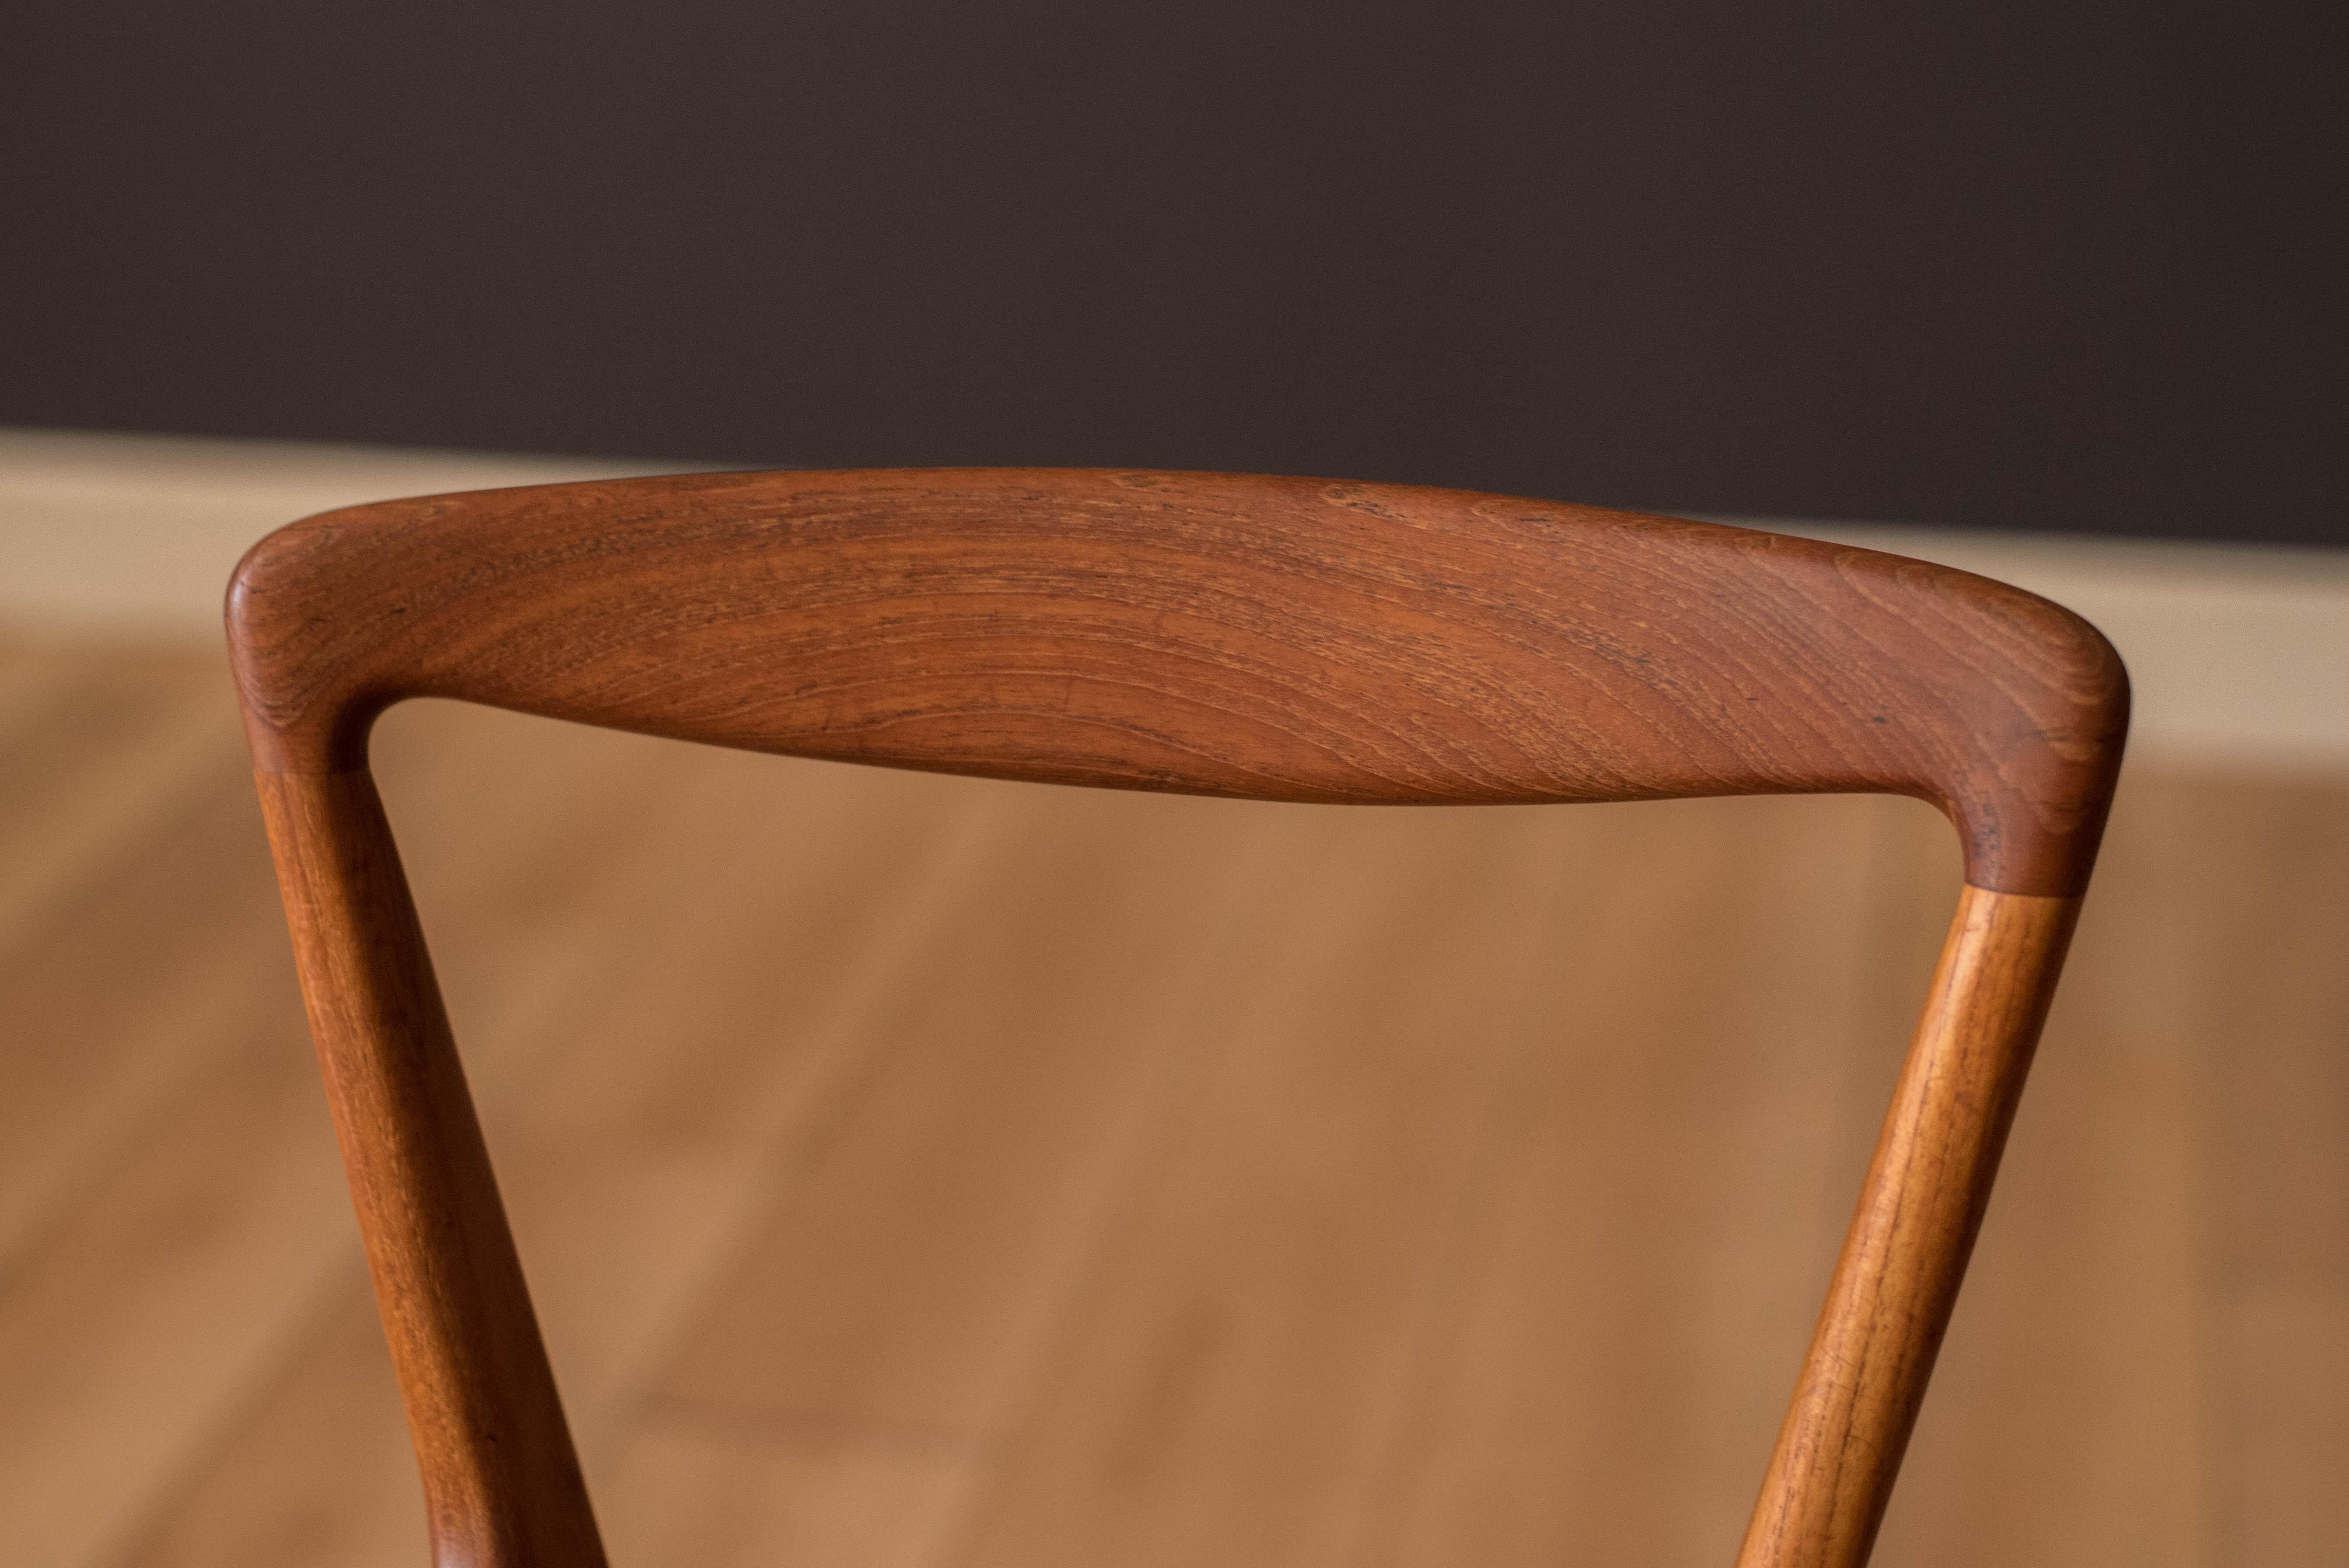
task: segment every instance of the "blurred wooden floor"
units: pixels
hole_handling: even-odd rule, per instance
[[[389,717],[378,753],[614,1553],[620,1566],[1309,1568],[1726,1563],[1734,1546],[1956,885],[1954,845],[1925,807],[1868,799],[1407,812],[1242,806],[952,780],[723,754],[432,704]],[[301,1568],[424,1562],[419,1501],[306,1040],[223,672],[209,645],[0,639],[0,1564]],[[2349,1504],[2349,775],[2243,776],[2133,774],[1878,1561],[1889,1564],[2314,1564],[2344,1562]]]

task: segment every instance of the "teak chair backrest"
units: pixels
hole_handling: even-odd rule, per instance
[[[979,469],[710,475],[539,487],[393,501],[326,514],[274,532],[245,557],[228,595],[231,649],[310,1018],[424,1479],[436,1560],[473,1568],[602,1564],[603,1553],[469,1094],[365,752],[370,722],[390,702],[429,695],[729,747],[949,772],[1281,800],[1399,804],[1619,800],[1772,792],[1894,792],[1934,801],[1961,834],[1966,884],[1740,1555],[1743,1568],[1848,1568],[1866,1560],[1948,1319],[2101,834],[2127,725],[2127,676],[2099,633],[2056,604],[1966,573],[1867,551],[1676,520],[1464,492],[1294,479],[1126,471]]]

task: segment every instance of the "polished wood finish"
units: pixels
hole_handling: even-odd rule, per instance
[[[1940,1337],[2109,802],[2127,707],[2118,660],[2085,622],[2018,590],[1896,558],[1705,525],[1452,492],[1217,476],[981,471],[714,477],[542,488],[357,508],[281,531],[246,558],[230,593],[231,645],[319,1049],[424,1472],[436,1552],[443,1563],[597,1562],[595,1528],[413,913],[364,763],[367,727],[389,702],[425,694],[754,749],[1013,778],[1291,800],[1487,803],[1869,790],[1932,799],[1959,824],[1971,886],[1743,1559],[1749,1568],[1839,1568],[1864,1561]]]
[[[635,1568],[985,1568],[1165,1563],[1163,1522],[1187,1521],[1187,1560],[1245,1568],[1725,1564],[1735,1552],[1959,887],[1955,835],[1920,802],[1865,796],[1700,800],[1636,808],[1385,812],[1015,785],[761,757],[429,701],[393,709],[371,746],[613,1561]],[[429,1558],[418,1472],[323,1099],[225,663],[215,647],[0,634],[0,1561],[84,1568],[409,1568]],[[2349,774],[2201,765],[2146,747],[2133,755],[1992,1204],[1874,1557],[1911,1568],[2248,1568],[2327,1561],[2349,1521]],[[1430,1079],[1499,1056],[1485,1115],[1430,1108]],[[191,762],[178,737],[195,715],[225,744]]]
[[[2079,617],[2017,588],[1875,552],[1682,521],[1453,491],[1288,479],[1086,470],[888,470],[666,478],[474,492],[335,511],[276,532],[251,552],[233,582],[228,614],[256,760],[267,771],[336,771],[361,766],[367,724],[388,702],[425,694],[745,748],[1001,777],[1279,799],[1391,804],[1622,799],[1798,791],[1884,791],[1930,799],[1960,824],[1972,884],[2037,895],[2077,893],[2092,863],[2127,724],[2127,681],[2111,646]]]
[[[393,841],[370,774],[257,774],[313,1035],[418,1454],[426,1470],[430,1532],[442,1563],[602,1564],[602,1548],[489,1159]]]
[[[2002,893],[1966,886],[1955,915],[1738,1562],[1741,1568],[1865,1563],[1875,1539],[1964,1274],[2081,901]]]

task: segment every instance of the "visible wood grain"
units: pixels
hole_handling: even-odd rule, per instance
[[[1542,948],[1568,1020],[1558,1063],[1596,1099],[1524,1108],[1549,1135],[1460,1214],[1463,1271],[1487,1221],[1523,1237],[1530,1263],[1495,1284],[1523,1308],[1437,1323],[1416,1364],[1489,1367],[1489,1394],[1428,1439],[1459,1506],[1421,1516],[1405,1563],[1698,1562],[1734,1540],[1958,887],[1955,838],[1921,806],[1838,797],[1612,810],[1384,813],[1279,806],[1268,924],[1285,930],[1329,877],[1365,877],[1382,904],[1444,903],[1459,866],[1408,846],[1476,823],[1475,841],[1584,841]],[[861,1526],[869,1506],[918,1524],[926,1485],[880,1429],[807,1430],[750,1412],[712,1426],[636,1406],[626,1326],[647,1295],[754,1324],[750,1279],[681,1259],[680,1237],[716,1231],[705,1191],[671,1181],[622,1206],[566,1187],[578,1150],[701,1159],[770,1114],[765,1086],[810,1068],[840,969],[879,995],[936,977],[939,954],[993,938],[988,912],[1065,801],[1216,820],[1253,809],[1171,797],[1083,795],[678,747],[446,703],[420,703],[388,716],[376,759],[616,1563],[653,1568],[722,1539],[802,1549],[846,1568],[924,1539],[952,1564],[954,1538]],[[2324,1562],[2348,1531],[2349,1228],[2339,1222],[2349,1107],[2337,1043],[2349,1029],[2349,799],[2339,773],[2183,775],[2157,758],[2125,784],[1982,1235],[1875,1555],[1882,1564],[2236,1568]],[[0,1321],[30,1378],[0,1398],[13,1559],[80,1568],[406,1568],[427,1555],[415,1468],[316,1088],[248,771],[234,758],[161,799],[150,826],[76,871],[0,968],[0,1206],[51,1237],[0,1270],[0,1297],[64,1304]],[[60,672],[83,700],[162,717],[142,688],[222,708],[143,651],[103,682],[85,673],[124,651],[88,644]],[[1282,964],[1218,981],[1231,1017],[1268,1052],[1312,1047],[1271,1026],[1293,973]],[[1010,839],[941,892],[932,870],[968,802],[1004,806]],[[345,1280],[329,1346],[274,1326],[320,1256]],[[1901,862],[1855,906],[1813,866],[1884,840]],[[37,770],[67,711],[44,700],[0,734],[0,754]],[[1030,1522],[1118,1506],[1040,1470],[1030,1477]],[[800,1191],[803,1163],[742,1166],[726,1202]],[[1030,971],[1038,1050],[1069,1018],[1052,999],[1083,970]],[[1248,871],[1238,833],[1181,870],[1204,887]],[[254,1084],[256,1057],[272,1062],[266,1115],[198,1092],[204,1082]],[[812,1127],[850,1132],[880,1101],[820,1098]],[[1835,1039],[1837,973],[1869,993],[1859,1026]],[[124,1164],[161,1199],[128,1224],[112,1178]],[[1137,1292],[1081,1300],[1065,1332],[1090,1335]],[[1232,1103],[1230,1116],[1317,1125],[1319,1106]],[[1475,1039],[1492,1015],[1467,993],[1450,1033]],[[299,1131],[299,1167],[251,1150]],[[47,1158],[65,1126],[89,1132],[72,1161]],[[1240,1562],[1259,1549],[1241,1528],[1210,1555]],[[1391,961],[1366,944],[1355,972],[1376,985]],[[1149,940],[1147,910],[1102,913]]]
[[[2127,719],[2127,681],[2108,645],[2075,615],[2004,585],[1888,556],[1670,520],[1434,490],[1201,475],[968,470],[622,481],[387,503],[285,529],[247,555],[229,595],[230,644],[305,995],[424,1476],[435,1553],[464,1564],[601,1561],[585,1488],[405,882],[364,758],[368,727],[389,702],[429,695],[748,748],[1009,778],[1288,800],[1464,804],[1863,790],[1930,799],[1959,825],[1971,883],[1741,1560],[1749,1568],[1851,1568],[1866,1557],[1948,1316],[2108,805]]]
[[[2092,896],[2066,954],[2064,978],[2001,1169],[1998,1189],[1876,1551],[1878,1561],[1911,1568],[1962,1568],[1981,1563],[2062,1563],[2078,1568],[2188,1568],[2200,1557],[2209,1460],[2190,1411],[2207,1397],[2197,1260],[2205,1243],[2199,1191],[2207,1096],[2197,1081],[2193,1003],[2211,946],[2191,940],[2205,851],[2187,847],[2217,826],[2179,814],[2174,789],[2146,790],[2144,778],[2124,780]],[[1946,858],[1914,841],[1887,872],[1917,890],[1948,885]],[[1944,923],[1914,915],[1878,936],[1879,967],[1892,946],[1931,948]],[[1889,1035],[1914,997],[1872,997],[1873,1027]]]
[[[1989,1217],[1876,1557],[1884,1564],[2188,1563],[2209,1568],[2323,1560],[2341,1532],[2338,1323],[2349,1232],[2330,1222],[2342,1097],[2326,1043],[2342,1036],[2343,797],[2337,782],[2251,779],[2185,788],[2159,776],[2125,789]],[[1649,848],[1617,870],[1579,862],[1550,945],[1562,995],[1637,1031],[1624,1037],[1668,1075],[1667,1047],[1686,1055],[1692,1093],[1716,1070],[1741,1098],[1764,1057],[1809,1048],[1797,1029],[1780,1037],[1805,975],[1837,970],[1848,923],[1784,913],[1821,901],[1801,866],[1819,842],[1860,844],[1886,811],[1920,845],[1899,908],[1871,898],[1857,911],[1868,932],[1922,925],[1923,956],[1889,963],[1872,938],[1862,960],[1881,985],[1863,1037],[1845,1043],[1847,1085],[1831,1084],[1839,1191],[1781,1192],[1812,1097],[1792,1082],[1764,1091],[1742,1112],[1701,1102],[1612,1100],[1580,1165],[1598,1184],[1579,1204],[1526,1194],[1524,1228],[1590,1237],[1619,1195],[1623,1232],[1559,1263],[1588,1290],[1660,1305],[1594,1326],[1594,1336],[1530,1304],[1521,1339],[1479,1347],[1474,1324],[1436,1334],[1428,1354],[1491,1357],[1523,1345],[1521,1397],[1558,1426],[1619,1429],[1674,1461],[1642,1465],[1599,1444],[1486,1479],[1494,1509],[1523,1522],[1557,1490],[1579,1493],[1546,1552],[1486,1551],[1485,1516],[1425,1526],[1418,1562],[1491,1562],[1495,1568],[1606,1554],[1623,1519],[1671,1519],[1675,1509],[1714,1507],[1711,1444],[1741,1451],[1722,1489],[1734,1509],[1748,1492],[1776,1413],[1713,1433],[1713,1400],[1764,1382],[1775,1404],[1834,1253],[1956,886],[1955,841],[1906,803],[1851,799],[1706,802],[1661,809],[1385,814],[1277,807],[1268,812],[1294,833],[1314,837],[1314,823],[1392,824],[1392,834],[1349,831],[1278,875],[1276,929],[1309,888],[1370,858],[1382,903],[1445,899],[1450,862],[1404,853],[1413,834],[1485,820],[1499,843],[1514,822],[1609,842],[1627,834]],[[574,1262],[543,1243],[587,1226],[531,1199],[561,1183],[513,1117],[546,1099],[550,1068],[591,1053],[594,1079],[633,1059],[645,1085],[611,1081],[616,1108],[638,1093],[674,1129],[698,1104],[730,1114],[740,1100],[720,1039],[748,1060],[796,1058],[798,983],[771,987],[753,932],[769,931],[777,957],[802,951],[801,903],[832,907],[843,882],[780,851],[798,839],[889,841],[967,798],[1001,798],[1040,824],[1070,793],[795,763],[568,728],[439,703],[395,710],[378,750],[384,788],[436,951],[583,1449],[594,1447],[566,1327],[615,1285],[672,1269],[670,1230],[704,1222],[684,1191],[657,1211],[615,1211],[602,1252]],[[56,1519],[76,1510],[137,1511],[140,1454],[187,1475],[189,1522],[153,1559],[186,1568],[394,1567],[424,1557],[413,1463],[363,1283],[339,1341],[374,1343],[380,1390],[361,1405],[329,1377],[282,1413],[283,1432],[224,1469],[234,1418],[277,1376],[274,1360],[214,1366],[223,1333],[274,1292],[208,1300],[181,1293],[185,1275],[143,1274],[150,1233],[107,1232],[131,1244],[111,1253],[93,1240],[70,1249],[115,1295],[171,1304],[149,1315],[150,1346],[108,1336],[148,1379],[124,1382],[97,1420],[62,1403],[0,1402],[0,1416],[50,1446],[69,1429],[102,1441],[48,1474],[54,1497],[28,1496]],[[120,954],[173,953],[176,939],[220,961],[266,969],[295,1003],[281,916],[258,851],[258,818],[226,837],[213,806],[173,815],[162,842],[183,863],[162,883],[143,869],[77,900],[75,914],[25,963],[49,966],[59,995],[0,995],[0,1063],[64,1067],[89,1049],[141,1038],[198,973],[176,958],[120,970]],[[703,1507],[683,1458],[654,1468],[682,1490],[589,1461],[616,1563],[690,1561],[657,1550]],[[713,898],[745,928],[739,953],[638,972],[631,954],[647,934],[667,941],[679,911]],[[233,1071],[242,1054],[279,1056],[300,1069],[283,1113],[325,1135],[297,1004],[292,1035],[230,1029],[208,1071]],[[622,895],[549,878],[545,866],[603,867],[639,841],[699,846]],[[550,950],[643,993],[598,1043],[581,1025],[606,1006],[531,973]],[[729,1493],[727,1512],[772,1508],[774,1541],[804,1511],[851,1522],[784,1478],[774,1490]],[[599,810],[604,778],[640,752],[665,764],[653,794],[617,820]],[[2167,1045],[2139,1025],[2174,1002],[2190,1037],[2195,1090],[2172,1103]],[[1749,1334],[1752,1366],[1718,1339],[1699,1296],[1761,1306],[1771,1321]],[[938,952],[986,933],[990,896],[1010,862],[981,871],[976,902],[955,903]],[[109,1314],[44,1322],[43,1360],[70,1366]],[[177,1418],[176,1400],[202,1391],[182,1368],[208,1367],[230,1420]],[[1458,1460],[1514,1450],[1506,1430],[1485,1431],[1481,1415],[1452,1429]],[[2230,1500],[2208,1535],[2187,1534],[2178,1489],[2205,1489]],[[615,1133],[605,1101],[562,1091],[578,1141]],[[212,1225],[185,1226],[187,1257],[256,1255]],[[768,883],[771,900],[743,907],[717,883],[734,844],[744,861],[740,886]],[[1233,1000],[1239,1017],[1278,1007],[1283,971],[1250,982]],[[881,956],[885,986],[933,974],[928,947]],[[29,1561],[118,1568],[151,1560],[109,1552],[32,1551]],[[2189,1192],[2131,1185],[2168,1158],[2191,1162]],[[1220,802],[1096,796],[1093,804],[1226,814]],[[51,1100],[36,1077],[6,1108],[27,1129]],[[1794,945],[1749,972],[1743,945],[1775,930]],[[861,926],[816,956],[814,973],[871,946]],[[1644,902],[1642,867],[1676,888],[1683,913]],[[845,1564],[897,1539],[826,1535]],[[719,794],[692,785],[715,769],[771,787]],[[737,1441],[769,1443],[764,1428],[712,1432],[714,1470]],[[1809,1302],[1781,1301],[1773,1282],[1798,1258]],[[670,1428],[660,1447],[679,1455],[700,1444],[699,1428]],[[76,954],[110,958],[120,972],[83,980]],[[680,1289],[732,1288],[722,1274],[685,1271]],[[1228,872],[1221,850],[1185,873],[1210,882]],[[1038,976],[1040,1020],[1053,1017],[1054,976]],[[2194,1268],[2181,1286],[2163,1261],[2182,1248]],[[412,748],[443,758],[429,777],[407,765]],[[2181,1340],[2167,1326],[2181,1308],[2201,1315]],[[181,1185],[207,1180],[203,1163],[173,1163]],[[930,898],[918,873],[875,873]],[[1244,1534],[1215,1556],[1245,1559],[1255,1546]],[[801,780],[843,780],[842,789],[811,797]],[[450,877],[472,863],[484,897]],[[1636,1070],[1577,1053],[1584,1070]],[[1370,979],[1385,967],[1374,948],[1359,955]],[[771,1439],[783,1455],[802,1440],[779,1428]],[[1483,1029],[1482,1012],[1463,1015],[1456,1033]],[[1268,1050],[1288,1043],[1275,1029],[1255,1032]],[[862,1434],[843,1434],[843,1455],[862,1453]],[[357,1428],[382,1432],[365,1445],[344,1440]]]
[[[450,1005],[468,1030],[467,1059],[586,1469],[609,1477],[624,1511],[652,1494],[630,1477],[644,1380],[684,1317],[704,1299],[742,1212],[789,1190],[804,1150],[857,1105],[867,1057],[892,1047],[893,999],[982,916],[1005,855],[1000,809],[1031,792],[967,781],[730,755],[430,703],[390,716],[378,756],[418,889],[445,942]],[[302,1347],[270,1364],[181,1484],[186,1495],[156,1499],[139,1563],[398,1563],[417,1554],[389,1549],[422,1534],[414,1460],[380,1465],[384,1432],[357,1401],[346,1325],[321,1348]],[[362,1290],[357,1326],[380,1347],[377,1313]],[[389,1439],[407,1449],[394,1398]]]
[[[1019,469],[697,476],[476,492],[332,512],[271,535],[240,566],[229,597],[233,640],[257,764],[273,772],[355,769],[374,713],[404,696],[436,695],[728,746],[1002,777],[1300,801],[1489,803],[1857,789],[1930,798],[1959,821],[1975,885],[2044,895],[2077,893],[2092,861],[2127,719],[2127,680],[2108,644],[2079,618],[2020,589],[1868,551],[1675,520],[1454,491],[1261,477]]]
[[[1451,899],[1452,861],[1410,854],[1414,837],[1475,822],[1502,847],[1557,833],[1584,842],[1546,942],[1560,1002],[1601,1034],[1560,1033],[1563,1058],[1596,1099],[1560,1101],[1532,1191],[1506,1165],[1491,1198],[1552,1267],[1499,1282],[1523,1310],[1438,1325],[1422,1355],[1491,1367],[1494,1399],[1463,1411],[1430,1449],[1458,1475],[1460,1508],[1415,1526],[1411,1563],[1702,1562],[1696,1529],[1733,1546],[1956,892],[1954,838],[1921,806],[1843,797],[1600,810],[1394,813],[1268,807],[1282,833],[1313,841],[1273,879],[1273,929],[1297,923],[1321,881],[1384,866],[1370,884],[1388,905]],[[2189,789],[2157,776],[2124,791],[1982,1238],[1876,1556],[1880,1563],[2244,1567],[2325,1560],[2345,1449],[2325,1315],[2340,1314],[2349,1234],[2323,1214],[2343,1102],[2324,1044],[2344,1032],[2333,964],[2348,898],[2341,790],[2258,780]],[[629,1373],[599,1363],[605,1297],[663,1283],[751,1326],[757,1313],[724,1271],[676,1269],[671,1233],[708,1224],[689,1191],[611,1212],[593,1252],[594,1218],[548,1207],[564,1178],[514,1116],[560,1115],[623,1152],[632,1097],[665,1138],[743,1105],[737,1061],[796,1062],[804,983],[753,956],[763,932],[778,962],[806,948],[800,908],[837,909],[845,882],[784,851],[798,841],[839,841],[850,860],[976,799],[1003,799],[1032,843],[1071,792],[782,761],[590,732],[437,703],[394,711],[378,765],[449,985],[450,1006],[584,1452],[639,1418],[590,1395]],[[360,1404],[324,1368],[291,1384],[271,1442],[250,1450],[211,1421],[158,1446],[189,1470],[188,1522],[151,1561],[179,1568],[399,1568],[424,1559],[421,1508],[379,1330],[363,1285],[341,1342],[372,1337],[382,1391]],[[547,883],[531,834],[601,865],[600,779],[640,750],[670,765],[624,841],[679,842],[670,817],[695,826],[663,878],[614,893]],[[809,976],[873,950],[884,990],[932,978],[936,954],[986,938],[994,891],[1019,875],[1017,856],[983,866],[929,944],[881,953],[897,914],[815,951]],[[678,1563],[702,1495],[635,1478],[588,1469],[616,1564]],[[230,952],[284,955],[283,916],[206,903],[200,884],[161,894]],[[1233,1015],[1268,1052],[1309,1048],[1272,1026],[1292,973],[1282,964],[1226,982]],[[1882,819],[1914,866],[1845,911],[1846,879],[1809,869],[1874,843]],[[640,966],[633,953],[708,900],[707,931],[741,930],[737,952]],[[2193,1052],[2195,1092],[2170,1099],[2167,1046],[2138,1026],[2178,997]],[[212,1317],[159,1317],[158,1371],[211,1362]],[[1085,1493],[1084,1472],[1036,1473],[1030,1522],[1118,1506]],[[1853,1037],[1811,1037],[1804,1015],[1831,1025],[1837,973],[1879,991]],[[531,975],[551,946],[585,975],[626,974],[621,1006]],[[2245,1488],[2256,1501],[2192,1536],[2178,1491]],[[730,1498],[729,1516],[771,1507],[778,1533],[821,1500],[778,1486]],[[1135,820],[1251,810],[1168,797],[1095,798]],[[122,1506],[134,1489],[94,1450],[75,1507]],[[713,1434],[722,1456],[739,1439],[802,1451],[791,1426],[741,1415]],[[140,1440],[160,1405],[133,1386],[100,1429]],[[928,905],[928,848],[871,880]],[[571,790],[505,787],[553,749],[579,775]],[[1032,975],[1039,1049],[1060,1014],[1051,998],[1082,971]],[[1233,1102],[1230,1116],[1317,1124],[1317,1106]],[[109,918],[78,938],[98,954],[148,950]],[[2171,1157],[2191,1161],[2191,1191],[2133,1184]],[[1184,872],[1207,885],[1239,872],[1228,845]],[[1105,1331],[1118,1303],[1088,1296],[1069,1332]],[[160,1283],[89,1250],[84,1266],[120,1269],[124,1295]],[[221,1380],[241,1406],[268,1387],[250,1367]],[[787,1199],[801,1179],[789,1163],[747,1180]],[[714,771],[771,783],[720,795],[693,781]],[[149,1568],[145,1554],[53,1559],[96,1568]],[[844,1568],[895,1538],[837,1542]],[[1449,1026],[1464,1040],[1488,1027],[1481,1001]],[[1217,1562],[1258,1550],[1245,1530],[1215,1544]],[[36,1037],[65,1046],[79,1016],[65,1012]],[[1353,960],[1367,985],[1389,965],[1373,945]],[[482,898],[449,880],[465,863],[497,894]],[[288,1111],[326,1130],[314,1086]],[[83,1357],[75,1327],[48,1341],[57,1359]],[[274,1030],[248,1047],[280,1054],[302,1042]],[[406,765],[414,748],[446,758],[429,778]],[[1686,1550],[1644,1551],[1643,1522]],[[215,858],[255,852],[258,822]],[[2181,980],[2149,987],[2148,951]],[[2165,1261],[2175,1247],[2194,1264],[2182,1284]],[[665,1453],[701,1440],[671,1422]],[[873,1101],[826,1112],[852,1129]]]
[[[604,1555],[492,1169],[383,810],[367,774],[261,774],[257,778],[320,1061],[424,1477],[435,1553],[446,1563],[558,1563],[600,1568]]]
[[[1869,1553],[1942,1339],[2080,905],[2078,901],[1988,892],[1970,885],[1964,889],[1801,1376],[1738,1559],[1740,1568],[1856,1568]]]

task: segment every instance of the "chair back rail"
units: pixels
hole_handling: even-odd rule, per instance
[[[1961,1282],[2104,827],[2127,726],[2127,678],[2107,642],[2069,611],[2005,584],[1878,552],[1677,520],[1457,491],[1309,480],[1129,471],[973,469],[672,476],[419,498],[335,511],[277,531],[247,554],[229,589],[230,646],[311,1025],[424,1480],[434,1557],[448,1568],[601,1568],[599,1534],[397,851],[365,761],[368,727],[389,703],[430,695],[694,741],[835,759],[1025,779],[1276,799],[1382,804],[1619,800],[1765,792],[1891,791],[1940,804],[1963,841],[1967,883],[1738,1559],[1740,1568],[1857,1568],[1867,1560]]]
[[[998,777],[1280,799],[1401,804],[1609,800],[1786,791],[1882,791],[1930,799],[1959,823],[1974,885],[2037,894],[2078,892],[2093,857],[2127,703],[2119,660],[2092,626],[2047,601],[1992,581],[1875,552],[1682,521],[1441,490],[1242,476],[1010,469],[713,475],[536,487],[385,503],[323,515],[270,536],[239,568],[229,608],[256,755],[273,771],[356,769],[373,714],[400,697],[429,694],[723,746]]]

